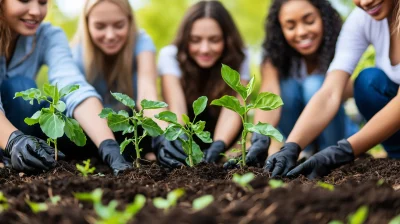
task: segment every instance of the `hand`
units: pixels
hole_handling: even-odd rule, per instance
[[[178,168],[184,166],[185,166],[187,155],[185,153],[179,140],[169,141],[162,135],[160,136],[154,137],[152,140],[152,147],[154,150],[154,152],[160,165],[167,168]]]
[[[112,139],[107,139],[102,142],[99,147],[99,152],[100,156],[105,163],[109,165],[112,170],[114,175],[117,175],[122,171],[132,167],[131,163],[126,162],[122,155],[120,153],[120,147],[117,141],[116,141]]]
[[[214,141],[208,149],[204,151],[204,161],[207,163],[215,163],[219,161],[222,156],[220,154],[224,152],[225,152],[225,144],[223,141],[219,140],[218,141]]]
[[[338,146],[331,146],[317,153],[301,164],[289,172],[286,176],[296,177],[302,174],[306,176],[310,179],[314,179],[315,178],[324,176],[330,173],[332,169],[338,168],[339,167],[354,160],[354,155],[352,147],[350,143],[345,139],[338,141]]]
[[[56,166],[56,162],[54,158],[55,150],[42,140],[36,137],[23,134],[21,131],[17,130],[10,135],[6,147],[4,151],[4,156],[9,158],[12,168],[19,171],[30,173],[35,173],[40,172],[44,170],[48,170]],[[66,156],[61,152],[59,150],[58,155],[60,158],[64,158]],[[7,161],[7,158],[4,160]]]
[[[265,168],[267,171],[272,172],[271,178],[272,177],[279,176],[283,176],[287,174],[295,165],[301,150],[300,146],[298,144],[291,142],[289,142],[284,144],[280,151],[270,156],[267,160]]]

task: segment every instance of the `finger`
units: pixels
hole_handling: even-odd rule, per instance
[[[281,160],[278,160],[275,164],[275,166],[272,172],[271,178],[272,177],[280,176],[282,175],[285,168],[285,162]]]
[[[23,157],[21,153],[18,153],[17,158],[12,160],[15,161],[12,164],[13,169],[27,173],[37,173],[41,171],[34,167],[29,165],[24,162]]]
[[[182,162],[184,162],[185,161],[187,156],[184,152],[181,146],[180,147],[175,145],[176,144],[168,144],[167,148],[167,152],[173,156],[171,157],[173,157]]]
[[[274,170],[276,159],[274,158],[269,158],[266,162],[265,169],[266,171],[271,172],[272,172],[273,168]]]
[[[46,147],[42,147],[39,141],[37,145],[28,144],[26,147],[26,148],[31,156],[31,157],[35,157],[39,159],[41,161],[48,167],[54,167],[56,164],[56,162],[53,156],[51,156],[55,154],[53,153],[52,155],[48,153],[47,152],[48,149]]]
[[[6,157],[3,157],[2,161],[4,165],[4,166],[9,168],[13,166],[12,165],[10,158]]]
[[[184,166],[183,163],[180,162],[169,157],[169,153],[166,153],[165,149],[163,147],[159,152],[159,161],[162,166],[169,168],[177,168],[181,166]]]
[[[292,178],[298,177],[300,174],[304,174],[304,170],[305,172],[304,167],[305,163],[303,163],[299,165],[293,169],[289,172],[288,172],[286,176]]]
[[[236,167],[237,163],[237,161],[235,160],[229,160],[228,162],[224,163],[223,168],[226,169],[234,169]]]
[[[32,155],[26,154],[24,155],[23,155],[22,159],[24,163],[32,167],[42,170],[48,170],[56,165],[55,164],[54,162],[54,166],[48,166],[45,164],[39,159]]]

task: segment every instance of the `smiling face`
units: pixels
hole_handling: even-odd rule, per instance
[[[395,6],[393,2],[395,1],[391,0],[353,0],[354,2],[357,6],[365,11],[376,20],[381,20],[391,15],[394,7]]]
[[[285,2],[282,6],[279,13],[279,21],[285,38],[288,44],[303,56],[308,56],[316,53],[319,48],[323,39],[323,22],[319,10],[315,7],[307,0],[293,0],[286,3]]]
[[[123,47],[127,40],[129,28],[129,19],[127,15],[123,12],[121,8],[117,5],[108,1],[103,1],[94,6],[90,12],[88,16],[88,25],[90,36],[95,46],[96,46],[105,54],[111,56],[117,54]]]
[[[189,46],[189,53],[192,59],[202,68],[209,68],[213,66],[218,60],[221,56],[223,52],[224,48],[224,42],[222,30],[218,23],[214,19],[208,18],[204,18],[196,20],[193,24],[190,35]]]
[[[14,34],[28,36],[34,35],[36,32],[38,27],[45,17],[47,13],[47,0],[3,0],[4,17],[7,24],[10,28]]]

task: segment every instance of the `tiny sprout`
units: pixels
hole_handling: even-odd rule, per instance
[[[238,173],[233,174],[233,182],[234,182],[240,186],[245,190],[248,191],[252,191],[253,189],[250,185],[249,183],[255,178],[255,176],[254,174],[250,172],[243,175],[237,174]]]
[[[7,210],[9,207],[7,198],[4,196],[3,192],[0,191],[0,213]]]
[[[62,198],[58,195],[56,196],[50,197],[50,201],[53,205],[57,205],[58,203],[61,199]]]
[[[94,173],[94,172],[96,168],[94,167],[90,167],[90,159],[89,159],[85,161],[83,161],[84,166],[80,165],[81,164],[76,164],[76,168],[79,170],[83,177],[87,177],[89,173],[90,174]]]
[[[390,220],[389,224],[400,224],[400,215],[398,215],[395,217],[391,220]]]
[[[270,179],[268,183],[271,188],[271,189],[275,189],[280,188],[285,186],[285,183],[281,180]]]
[[[317,182],[317,186],[318,186],[322,188],[326,189],[330,191],[334,191],[334,185],[319,181]]]
[[[185,194],[185,190],[181,188],[177,189],[176,189],[168,193],[167,197],[166,199],[159,197],[153,199],[153,204],[156,208],[160,209],[164,209],[164,211],[168,211],[171,208],[176,206],[178,199],[184,195]]]
[[[351,224],[362,224],[367,220],[368,216],[368,207],[366,206],[361,206],[355,213],[348,216],[348,223]]]
[[[382,186],[385,182],[385,180],[384,179],[380,179],[379,181],[378,179],[377,186]]]
[[[214,200],[214,197],[211,195],[204,195],[194,200],[192,206],[195,211],[198,211],[203,209],[210,205]]]
[[[41,203],[31,202],[30,200],[26,199],[25,201],[32,211],[32,212],[36,214],[40,212],[47,211],[48,209],[48,205],[45,203]]]

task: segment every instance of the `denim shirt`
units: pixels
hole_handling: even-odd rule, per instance
[[[42,23],[34,36],[19,36],[14,53],[8,66],[7,65],[5,56],[0,56],[0,87],[3,80],[20,75],[31,78],[35,80],[37,76],[38,72],[42,65],[47,65],[49,69],[48,74],[49,83],[53,85],[57,84],[59,89],[67,85],[76,84],[80,86],[80,88],[63,98],[67,106],[67,116],[72,117],[74,109],[82,102],[89,97],[96,97],[101,100],[100,96],[91,85],[87,83],[84,76],[73,61],[67,38],[63,31],[59,28],[54,27],[48,23]],[[0,110],[5,114],[2,104],[0,95]]]
[[[133,62],[134,70],[132,76],[132,84],[134,92],[133,94],[136,98],[137,94],[137,63],[136,59],[139,54],[147,51],[153,52],[157,52],[153,42],[151,38],[144,30],[140,30],[137,35],[133,55],[134,53]],[[96,90],[104,100],[104,107],[109,107],[115,110],[122,109],[120,103],[113,98],[110,93],[110,89],[107,85],[106,81],[101,73],[99,74],[92,84]],[[82,44],[78,44],[72,48],[72,52],[73,58],[79,69],[80,69],[81,73],[85,74],[83,53]]]

